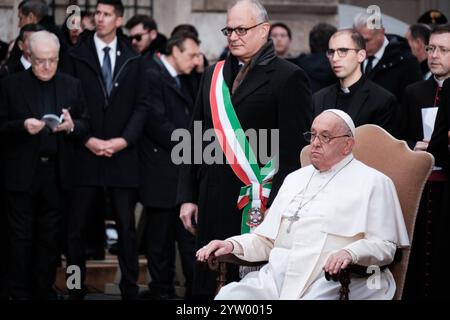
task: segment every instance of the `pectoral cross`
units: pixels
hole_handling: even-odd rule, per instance
[[[291,229],[292,226],[294,222],[298,221],[300,217],[299,216],[296,211],[296,213],[288,218],[286,219],[291,222],[290,223],[287,229],[287,233],[290,233]]]

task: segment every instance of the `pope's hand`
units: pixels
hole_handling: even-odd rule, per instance
[[[340,250],[340,251],[330,255],[328,259],[323,268],[324,271],[327,272],[332,275],[334,274],[338,274],[339,273],[341,269],[345,269],[352,261],[352,257],[348,251],[344,250]]]
[[[203,262],[207,261],[207,260],[210,255],[210,254],[214,252],[215,257],[227,254],[232,252],[233,248],[233,244],[229,241],[212,240],[208,245],[207,245],[203,247],[197,251],[196,256],[198,261]]]

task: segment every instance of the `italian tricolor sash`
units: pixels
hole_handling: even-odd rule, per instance
[[[242,181],[244,185],[241,189],[237,203],[238,208],[243,210],[241,229],[241,233],[247,233],[262,222],[263,214],[266,210],[272,183],[272,179],[277,170],[276,166],[276,162],[274,158],[270,161],[262,168],[260,168],[252,149],[238,119],[231,101],[230,91],[223,77],[223,68],[225,61],[221,61],[216,64],[213,75],[210,91],[210,103],[214,129],[222,150],[226,157],[235,175]]]

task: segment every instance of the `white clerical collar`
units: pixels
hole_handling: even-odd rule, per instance
[[[31,67],[31,63],[22,55],[20,59],[20,61],[22,64],[25,70],[27,70]]]
[[[437,79],[435,75],[434,77],[433,75],[434,79],[440,88],[441,86],[442,88],[444,81],[447,79],[439,80]]]
[[[322,172],[318,171],[317,173],[321,175],[328,175],[336,172],[340,170],[348,164],[354,159],[353,153],[351,153],[334,165],[328,170]]]
[[[178,74],[174,67],[168,62],[165,55],[161,55],[160,57],[163,64],[171,76],[174,78],[178,76]]]
[[[342,92],[347,94],[351,92],[350,91],[348,87],[345,87],[341,86],[341,90]]]

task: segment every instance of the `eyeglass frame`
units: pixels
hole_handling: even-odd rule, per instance
[[[331,143],[331,141],[337,138],[347,137],[351,139],[352,135],[348,133],[344,135],[334,136],[329,136],[331,137],[325,136],[324,136],[321,134],[315,134],[309,131],[306,132],[304,132],[303,135],[304,139],[310,143],[313,143],[316,138],[318,138],[321,144],[327,144]],[[307,138],[309,135],[309,139]]]
[[[241,37],[246,35],[248,31],[261,25],[268,22],[264,21],[250,27],[244,27],[240,26],[235,28],[225,27],[220,30],[224,36],[229,37],[231,36],[234,31],[238,37]],[[236,31],[239,29],[241,29],[244,31],[240,32]]]
[[[436,52],[437,51],[442,55],[444,56],[448,54],[450,51],[450,49],[445,47],[439,46],[426,45],[425,48],[426,53],[429,55],[430,55]]]
[[[353,48],[349,48],[341,47],[343,48],[330,49],[330,48],[325,51],[326,55],[329,59],[333,58],[335,53],[337,52],[338,56],[338,57],[342,58],[346,57],[349,51],[353,51],[353,50],[357,52],[364,49]],[[332,52],[332,53],[329,52],[333,51]],[[339,53],[340,51],[341,53],[341,54]],[[345,51],[342,51],[343,50]]]

